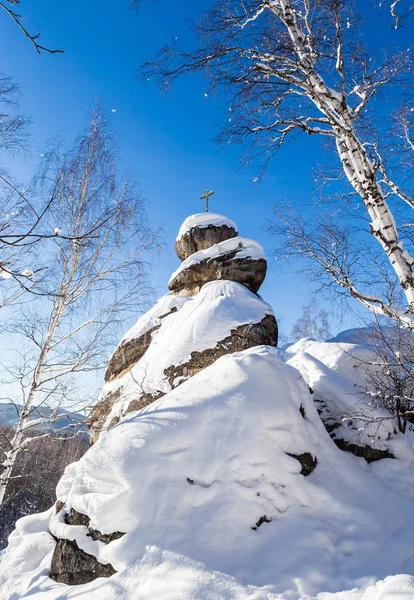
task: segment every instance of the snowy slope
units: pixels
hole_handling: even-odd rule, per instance
[[[414,484],[413,456],[403,435],[399,441],[401,458],[370,464],[336,448],[323,426],[307,386],[297,369],[286,364],[278,350],[263,346],[223,357],[142,411],[133,413],[99,439],[80,461],[68,467],[58,489],[58,498],[91,518],[91,526],[104,533],[121,531],[127,534],[108,545],[90,540],[84,527],[68,528],[61,513],[55,516],[54,511],[20,520],[0,565],[0,599],[23,598],[50,600],[59,598],[118,599],[256,599],[311,600],[408,600],[414,598],[414,580],[411,576],[385,577],[413,571]],[[46,576],[54,543],[47,529],[59,537],[74,536],[79,546],[120,571],[112,577],[73,587],[55,583]],[[301,464],[286,453],[297,455],[307,451],[317,458],[317,468],[307,477],[300,474]],[[261,516],[269,519],[254,530]]]
[[[314,400],[320,410],[322,419],[328,424],[335,424],[334,437],[362,446],[369,446],[384,451],[389,451],[394,456],[405,456],[406,446],[401,444],[405,438],[395,434],[395,424],[389,413],[384,409],[379,408],[367,394],[369,386],[367,379],[367,371],[378,368],[372,363],[378,362],[378,357],[366,346],[336,340],[349,339],[368,340],[366,330],[349,330],[344,336],[340,335],[326,342],[318,342],[308,338],[300,340],[294,344],[283,348],[285,361],[298,369],[314,393]]]
[[[159,299],[152,308],[142,315],[134,326],[125,334],[120,343],[126,342],[141,336],[154,327],[162,325],[162,318],[170,313],[178,310],[183,306],[185,302],[189,300],[187,297],[175,295],[166,294]]]

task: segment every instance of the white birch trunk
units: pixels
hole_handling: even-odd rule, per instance
[[[309,97],[323,114],[330,120],[335,137],[339,157],[345,173],[349,181],[362,200],[371,219],[371,232],[384,250],[405,294],[409,312],[414,315],[414,278],[412,269],[414,260],[402,247],[393,216],[385,200],[372,165],[362,144],[357,137],[351,112],[344,97],[328,87],[320,75],[315,71],[305,43],[306,37],[298,25],[295,9],[290,0],[276,0],[270,5],[285,24],[303,69],[306,73],[306,91]]]
[[[57,326],[61,317],[61,301],[59,301],[49,325],[49,329],[40,353],[39,358],[33,376],[31,387],[27,398],[24,404],[23,409],[20,415],[16,430],[10,443],[10,449],[5,453],[6,457],[2,464],[3,468],[0,478],[0,506],[3,504],[8,485],[12,476],[12,472],[18,455],[24,446],[24,432],[41,383],[41,378],[43,373],[51,343]]]

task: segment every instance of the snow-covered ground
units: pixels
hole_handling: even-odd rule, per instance
[[[20,520],[0,564],[0,599],[26,598],[50,600],[60,598],[121,599],[231,599],[406,600],[414,598],[413,561],[414,496],[413,455],[404,436],[395,435],[400,457],[369,464],[337,448],[323,426],[299,365],[291,366],[285,363],[287,353],[263,346],[223,357],[143,410],[131,414],[99,439],[80,461],[68,467],[58,489],[58,499],[92,518],[90,526],[104,533],[123,531],[126,535],[108,545],[87,538],[85,527],[68,527],[54,510]],[[105,563],[110,562],[119,573],[108,579],[98,579],[82,586],[67,586],[53,582],[47,575],[54,543],[49,531],[57,536],[75,538],[79,546]],[[291,456],[307,452],[318,459],[315,471],[303,477],[300,462]],[[318,359],[321,364],[332,359],[331,352],[341,353],[332,343],[319,344]],[[325,377],[325,394],[329,387],[329,377]],[[334,381],[336,374],[334,365],[330,367]],[[256,527],[262,516],[267,520]]]

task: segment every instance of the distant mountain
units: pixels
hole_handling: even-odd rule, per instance
[[[62,417],[59,421],[52,423],[47,423],[39,425],[39,429],[43,429],[56,431],[75,423],[85,423],[87,416],[80,413],[72,413],[66,410],[61,410],[62,414],[67,415]],[[16,406],[11,403],[0,403],[0,425],[3,424],[13,427],[18,423],[18,410],[22,410],[22,406],[16,405]],[[42,417],[48,417],[51,413],[50,409],[46,407],[39,407],[33,414],[31,420],[36,420]],[[86,424],[81,425],[82,429],[87,429]]]

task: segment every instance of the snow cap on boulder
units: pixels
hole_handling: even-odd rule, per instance
[[[180,228],[174,247],[180,260],[184,260],[196,252],[209,248],[215,244],[236,237],[238,232],[237,225],[230,219],[222,215],[208,212],[190,215],[183,223]]]
[[[169,282],[169,288],[172,293],[184,296],[195,296],[205,284],[212,281],[227,280],[242,284],[254,293],[257,293],[266,276],[267,264],[263,249],[256,241],[238,236],[236,224],[226,217],[212,213],[203,213],[188,217],[181,227],[175,245],[175,249],[179,257],[183,261],[181,265],[172,275]]]

